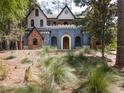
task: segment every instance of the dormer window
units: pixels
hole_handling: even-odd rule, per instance
[[[31,27],[34,27],[34,20],[32,18],[31,23]]]
[[[40,27],[43,27],[43,20],[41,18],[40,23]]]
[[[35,16],[39,16],[39,10],[37,8],[35,11]]]
[[[68,22],[64,22],[64,25],[68,25]]]
[[[65,14],[68,14],[68,10],[65,10]]]

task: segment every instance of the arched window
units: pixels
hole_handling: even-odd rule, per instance
[[[41,18],[40,23],[41,28],[43,25],[43,20]]]
[[[39,10],[37,8],[35,11],[35,16],[39,16]]]
[[[57,46],[57,39],[54,35],[51,39],[51,46],[55,46],[53,47]]]
[[[36,38],[34,38],[33,41],[33,45],[38,45],[38,42]]]
[[[75,45],[76,47],[80,47],[81,45],[81,39],[78,35],[75,39]]]
[[[34,27],[34,20],[32,18],[31,23],[31,27]]]

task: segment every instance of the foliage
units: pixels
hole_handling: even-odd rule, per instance
[[[53,11],[57,10],[58,12],[59,13],[62,8],[63,8],[67,3],[70,8],[71,6],[72,1],[70,0],[63,1],[61,0],[51,0],[51,2],[44,0],[41,2],[41,6],[44,11],[48,14],[52,14],[52,10]],[[49,7],[50,5],[52,8],[51,10]]]
[[[0,31],[8,31],[6,30],[11,29],[4,26],[5,25],[11,26],[10,25],[10,23],[13,24],[16,22],[18,22],[24,18],[25,16],[25,11],[27,7],[28,1],[29,0],[20,0],[22,1],[18,0],[8,0],[4,1],[6,0],[1,0],[0,3],[0,17],[1,15],[0,20],[0,25],[1,23],[0,27]]]
[[[72,66],[72,67],[76,67],[76,68],[80,67],[83,62],[87,62],[88,60],[88,58],[81,53],[77,55],[73,54],[75,53],[69,52],[62,57],[62,61]]]
[[[110,89],[108,87],[116,81],[115,77],[114,77],[116,74],[115,70],[114,70],[106,64],[102,62],[103,63],[99,62],[97,64],[93,66],[94,65],[88,65],[84,68],[86,72],[87,69],[86,81],[82,83],[80,87],[76,90],[75,91],[74,93],[111,93]]]
[[[116,6],[116,4],[115,3],[111,3],[111,0],[82,0],[84,1],[80,0],[75,0],[73,1],[77,4],[76,5],[82,6],[85,5],[89,6],[87,8],[86,15],[85,13],[86,19],[89,21],[87,22],[86,23],[83,29],[84,29],[90,32],[91,38],[95,38],[101,42],[102,48],[101,46],[102,53],[102,57],[104,57],[104,51],[105,47],[109,42],[110,44],[111,38],[112,34],[113,36],[112,27],[114,27],[115,23]]]
[[[41,66],[42,72],[43,70],[42,75],[44,71],[44,75],[43,76],[48,85],[52,87],[57,84],[57,85],[61,85],[65,83],[67,84],[71,84],[69,82],[73,83],[73,84],[77,83],[75,82],[78,81],[78,80],[74,74],[73,71],[74,73],[74,69],[70,68],[67,64],[60,62],[62,61],[54,58],[49,58],[44,61],[45,62],[43,66],[42,68]]]
[[[50,51],[50,47],[48,46],[43,46],[41,50],[41,53],[45,55],[48,55],[49,51]]]
[[[21,23],[23,23],[23,20],[27,11],[26,12],[27,8],[28,5],[29,1],[30,0],[0,0],[0,40],[1,40],[0,42],[4,41],[3,40],[8,42],[6,46],[7,46],[7,49],[11,48],[10,47],[9,41],[13,41],[17,43],[17,40],[18,42],[20,38],[22,34],[22,33],[24,30],[23,26],[25,26]],[[17,45],[16,43],[16,47],[17,49]]]
[[[24,85],[15,89],[12,93],[57,93],[57,91],[53,90],[50,89],[50,88],[42,86],[42,87],[35,85],[29,84],[25,84],[27,85]]]
[[[32,61],[27,58],[25,58],[21,60],[21,63],[24,64],[32,63]]]

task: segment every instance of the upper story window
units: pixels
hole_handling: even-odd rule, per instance
[[[31,23],[31,27],[34,27],[34,20],[32,18]]]
[[[53,22],[54,25],[56,25],[56,22]]]
[[[68,22],[64,22],[64,25],[68,25]]]
[[[65,10],[65,14],[68,14],[68,10]]]
[[[43,20],[41,18],[40,23],[40,27],[44,26],[43,25]]]
[[[39,16],[39,10],[37,8],[35,11],[35,16]]]

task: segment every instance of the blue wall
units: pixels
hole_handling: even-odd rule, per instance
[[[86,45],[90,44],[89,43],[89,37],[88,33],[81,33],[80,29],[78,28],[61,28],[57,29],[58,28],[54,29],[47,29],[46,31],[50,33],[42,33],[42,35],[44,39],[44,44],[46,45],[50,45],[51,47],[51,37],[53,37],[53,36],[57,38],[57,46],[56,47],[60,49],[61,49],[61,37],[66,34],[70,36],[71,38],[71,49],[77,48],[75,46],[75,39],[78,35],[81,39],[81,46]],[[25,40],[24,41],[26,45],[27,43],[26,37],[24,38]]]

